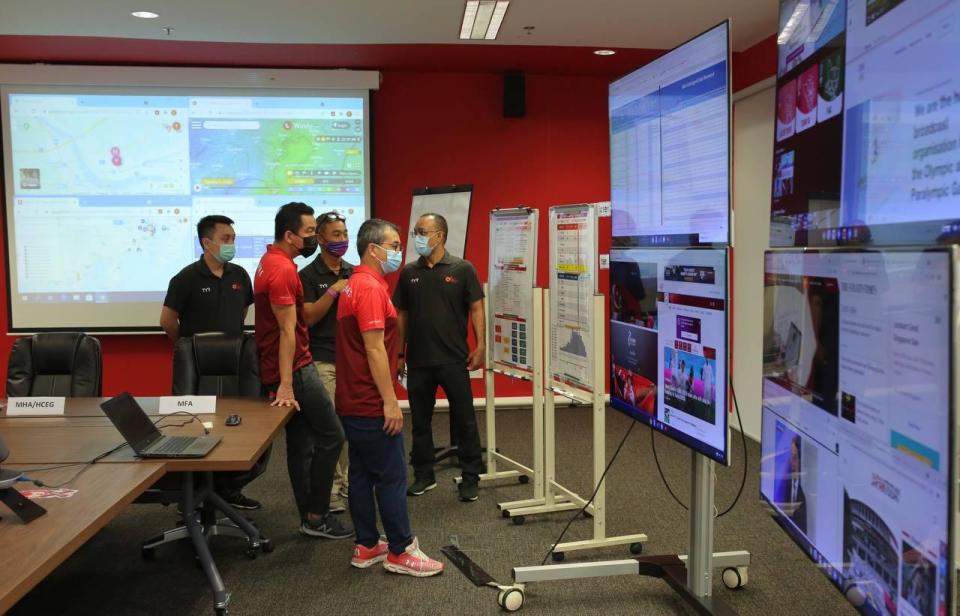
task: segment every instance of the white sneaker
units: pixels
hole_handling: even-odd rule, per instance
[[[391,572],[419,577],[428,577],[442,573],[444,569],[444,564],[430,558],[420,550],[417,537],[409,544],[403,554],[397,555],[390,552],[383,564],[384,569]]]

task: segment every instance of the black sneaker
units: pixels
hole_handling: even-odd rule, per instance
[[[460,501],[465,502],[472,502],[478,500],[478,484],[474,482],[461,482],[458,487],[459,497]]]
[[[261,509],[262,506],[260,502],[254,499],[248,497],[239,492],[225,498],[226,502],[235,509],[250,510],[256,510]]]
[[[302,522],[299,533],[311,536],[328,539],[345,539],[354,536],[354,530],[349,524],[341,520],[342,516],[338,516],[328,513],[316,522],[311,521],[309,517]]]
[[[410,496],[419,496],[437,487],[435,477],[417,477],[412,485],[408,489],[407,494]]]

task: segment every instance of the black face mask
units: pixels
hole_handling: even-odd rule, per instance
[[[318,238],[314,235],[300,238],[303,240],[303,247],[299,250],[299,254],[304,257],[307,258],[311,256],[316,252],[318,245]]]

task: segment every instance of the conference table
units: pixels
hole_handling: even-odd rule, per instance
[[[77,465],[71,468],[38,472],[37,478],[44,479],[43,473],[57,473],[56,482],[68,471],[67,478],[106,452],[114,452],[86,468],[69,487],[78,491],[69,498],[39,500],[49,513],[26,525],[7,511],[0,509],[0,571],[17,571],[15,576],[0,576],[0,614],[7,610],[49,573],[166,473],[176,473],[180,480],[181,504],[186,528],[214,595],[214,607],[217,614],[226,614],[228,595],[208,547],[204,520],[215,510],[225,514],[248,539],[251,549],[268,551],[269,541],[259,535],[260,531],[213,492],[213,471],[247,471],[260,459],[291,415],[294,409],[270,406],[265,399],[217,398],[215,414],[189,415],[181,414],[159,415],[159,398],[136,399],[166,435],[203,435],[203,429],[197,420],[211,423],[209,434],[223,439],[205,458],[138,460],[98,405],[107,398],[67,398],[63,416],[7,416],[5,404],[0,414],[0,433],[11,452],[3,467],[27,471],[33,468],[64,464]],[[225,426],[226,417],[235,414],[243,418],[238,426]]]

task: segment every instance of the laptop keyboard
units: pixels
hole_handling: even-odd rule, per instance
[[[160,453],[164,454],[181,453],[193,444],[195,441],[195,437],[165,437],[161,444],[151,450],[152,453]]]

